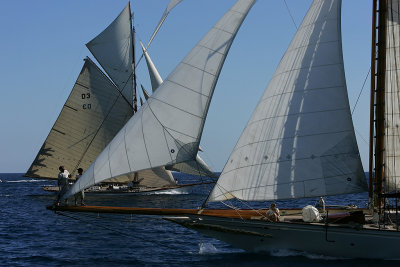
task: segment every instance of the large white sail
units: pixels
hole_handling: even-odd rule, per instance
[[[386,54],[385,93],[385,166],[385,179],[386,191],[396,191],[400,190],[400,131],[399,127],[400,123],[400,87],[399,85],[400,79],[400,18],[399,14],[400,10],[399,0],[389,0],[388,3],[386,30]]]
[[[170,170],[181,172],[189,174],[205,176],[210,177],[217,177],[211,169],[198,154],[195,160],[179,163],[169,167],[169,171]],[[152,87],[153,94],[157,89],[161,85],[163,81],[159,73],[145,48],[141,43],[142,48],[148,68],[150,78]],[[145,89],[142,87],[143,92],[146,99],[147,100],[149,96]],[[199,149],[200,151],[200,146]]]
[[[244,200],[263,200],[286,199],[360,192],[367,190],[366,181],[358,151],[349,107],[342,56],[340,18],[341,0],[315,0],[309,10],[271,80],[227,162],[217,183],[210,194],[208,201],[221,201],[235,197]]]
[[[217,80],[228,51],[239,28],[255,0],[239,0],[200,41],[167,78],[163,83],[141,108],[136,115],[132,117],[79,180],[62,198],[68,197],[92,185],[116,176],[141,170],[162,166],[171,165],[182,162],[194,160],[197,153],[204,124],[211,99]]]
[[[96,66],[91,60],[87,58],[77,80],[54,125],[32,164],[26,174],[26,176],[33,177],[53,179],[57,177],[59,165],[63,165],[73,174],[79,166],[86,170],[90,165],[134,113],[131,106],[123,97],[115,86]]]
[[[116,19],[102,32],[88,43],[86,45],[93,55],[113,81],[123,93],[123,94],[132,104],[133,98],[133,39],[131,22],[130,5],[128,4]]]

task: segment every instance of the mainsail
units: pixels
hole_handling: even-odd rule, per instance
[[[131,22],[130,4],[128,4],[117,18],[101,33],[88,43],[86,45],[99,63],[128,100],[132,102],[134,97],[133,86],[133,38]]]
[[[400,18],[399,14],[400,10],[399,0],[389,0],[387,5],[386,26],[386,61],[385,84],[385,160],[385,179],[386,191],[398,191],[400,188],[400,131],[399,127],[400,123],[399,119],[400,111],[400,88],[399,84],[400,78]]]
[[[255,0],[239,0],[200,41],[167,78],[157,90],[140,109],[136,115],[132,117],[79,180],[62,198],[66,198],[90,186],[116,176],[137,171],[189,161],[193,161],[196,157],[206,116],[215,86],[228,51],[239,28]]]
[[[118,89],[101,71],[89,58],[86,58],[84,65],[77,80],[54,125],[32,164],[26,174],[29,177],[46,178],[51,179],[56,177],[59,165],[69,166],[71,172],[74,173],[78,167],[88,168],[92,162],[123,126],[133,114],[132,106],[121,95]]]
[[[279,65],[226,164],[217,183],[209,196],[208,201],[221,201],[232,198],[247,200],[268,200],[298,198],[362,192],[367,190],[366,181],[360,158],[353,127],[348,100],[343,61],[341,41],[340,0],[315,0],[309,10]]]

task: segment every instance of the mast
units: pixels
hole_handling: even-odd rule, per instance
[[[135,53],[135,48],[134,41],[135,43],[135,38],[134,33],[135,35],[135,29],[133,25],[133,12],[131,12],[130,3],[129,1],[129,8],[131,19],[130,18],[131,25],[130,29],[131,27],[132,46],[132,50],[133,54],[132,61],[133,79],[133,109],[135,114],[137,111],[137,93],[136,89],[137,87],[136,76],[136,72]]]
[[[385,130],[384,126],[385,122],[385,82],[386,60],[386,18],[387,0],[374,0],[374,15],[373,22],[375,26],[373,30],[373,36],[374,42],[372,54],[374,55],[372,59],[372,64],[374,75],[371,75],[372,79],[371,84],[372,85],[371,89],[375,95],[375,101],[370,104],[374,107],[375,123],[375,181],[374,185],[375,189],[374,192],[375,196],[374,207],[381,207],[381,197],[378,195],[382,193],[384,178],[384,156],[385,146],[384,144]],[[375,19],[377,15],[379,19]],[[371,102],[373,97],[371,95]]]

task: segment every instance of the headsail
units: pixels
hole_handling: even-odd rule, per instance
[[[167,78],[163,83],[141,108],[136,115],[132,117],[79,180],[62,198],[68,197],[92,185],[103,181],[115,176],[160,166],[172,165],[177,163],[194,160],[197,154],[204,123],[211,99],[217,80],[228,51],[239,28],[255,0],[239,0],[200,41]]]
[[[116,19],[101,33],[87,44],[86,45],[96,59],[128,100],[132,103],[134,97],[133,86],[133,38],[131,24],[131,20],[130,5],[128,4]]]
[[[399,0],[389,0],[387,5],[386,38],[386,54],[385,93],[385,165],[385,179],[386,191],[400,191],[400,133],[399,129],[400,121],[400,48],[400,14],[399,16],[400,8]]]
[[[341,42],[340,16],[341,0],[315,0],[309,10],[271,80],[227,162],[218,181],[210,195],[208,201],[222,201],[234,197],[244,200],[274,200],[361,192],[367,190],[366,181],[360,159],[352,122],[348,100],[345,78]]]
[[[132,107],[121,95],[118,89],[97,67],[91,60],[87,58],[76,82],[58,118],[32,164],[26,174],[27,177],[49,178],[56,178],[59,165],[65,165],[73,173],[79,166],[86,170],[94,160],[124,125],[133,114]]]
[[[181,172],[189,174],[205,176],[210,177],[216,177],[214,173],[211,169],[203,160],[198,154],[195,160],[186,162],[179,163],[168,167],[169,171],[170,170]],[[161,85],[163,81],[155,66],[147,52],[141,43],[144,56],[148,67],[149,74],[151,81],[153,94],[157,89]],[[149,95],[142,85],[142,90],[146,100],[149,98]],[[199,149],[200,151],[200,146]]]

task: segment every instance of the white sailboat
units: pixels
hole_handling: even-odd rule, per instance
[[[310,8],[227,162],[217,183],[208,197],[207,202],[223,201],[235,198],[244,201],[271,201],[364,192],[368,190],[360,160],[348,101],[343,62],[341,38],[341,0],[315,0]],[[265,210],[218,209],[180,209],[85,207],[50,207],[50,209],[86,212],[113,212],[160,215],[172,215],[166,219],[248,251],[271,251],[281,249],[290,249],[337,257],[385,259],[398,258],[400,235],[396,221],[387,221],[392,211],[386,207],[388,197],[399,197],[396,170],[398,135],[397,131],[398,111],[398,63],[400,33],[399,0],[374,0],[374,13],[381,15],[373,23],[374,35],[372,60],[372,121],[376,121],[375,142],[378,146],[371,154],[376,154],[375,167],[370,169],[370,174],[375,173],[370,182],[370,199],[374,201],[375,208],[356,210],[361,223],[348,216],[351,223],[330,222],[328,213],[323,221],[306,222],[288,210],[281,211],[282,215],[279,222],[273,222],[266,219]],[[154,120],[131,119],[91,167],[91,172],[66,194],[65,198],[96,182],[105,179],[114,173],[124,173],[133,161],[136,169],[147,168],[156,165],[166,165],[194,159],[196,154],[204,121],[197,118],[203,118],[208,108],[209,98],[202,101],[202,97],[211,96],[219,71],[207,84],[213,85],[199,91],[205,93],[200,96],[194,95],[196,87],[191,87],[186,93],[184,78],[194,81],[204,81],[203,76],[189,71],[193,69],[193,63],[203,63],[202,67],[195,65],[198,72],[221,64],[236,32],[228,29],[238,27],[247,13],[254,1],[240,0],[200,42],[152,96],[141,111],[141,117]],[[155,154],[152,146],[147,147],[154,139],[134,140],[133,133],[139,130],[147,131],[154,130],[154,138],[161,141],[160,135],[165,137],[163,153]],[[123,142],[128,139],[137,144],[142,144],[147,157],[129,154],[130,148]],[[193,103],[204,103],[201,115],[193,116]],[[211,61],[217,64],[207,65],[210,51],[219,51],[223,50],[220,61],[214,61],[218,53],[212,53]],[[178,92],[186,98],[174,103],[170,97]],[[223,36],[229,32],[231,36]]]
[[[87,58],[80,74],[57,120],[25,176],[48,179],[56,179],[59,165],[63,165],[71,171],[74,180],[76,170],[80,167],[86,170],[106,146],[131,117],[137,112],[134,36],[134,31],[132,25],[132,15],[129,3],[114,21],[101,33],[86,45],[105,71],[107,75],[91,60]],[[177,184],[170,171],[161,167],[109,178],[106,182],[122,184],[132,183],[130,187],[119,185],[118,190],[109,188],[117,188],[106,185],[98,190],[99,186],[92,188],[87,192],[133,192],[150,191],[177,188]],[[166,16],[180,1],[171,1],[163,15],[163,17],[152,36],[154,38]],[[47,191],[58,191],[58,187],[43,187]],[[204,163],[203,169],[212,173],[208,166]],[[204,174],[202,171],[195,174]]]

